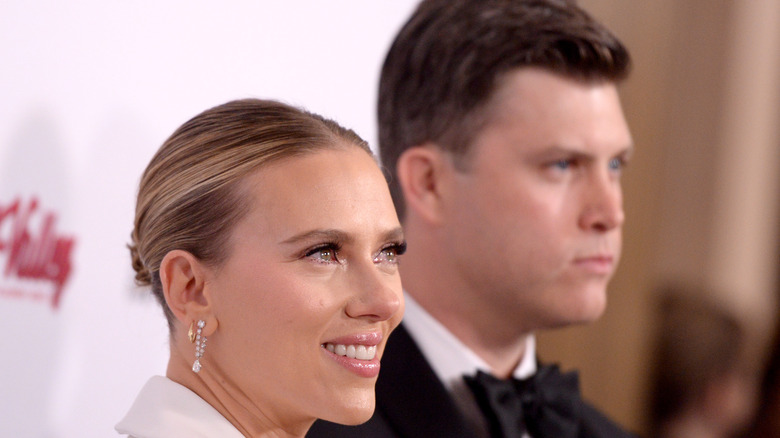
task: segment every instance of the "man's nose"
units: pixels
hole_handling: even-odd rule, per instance
[[[622,200],[622,188],[619,180],[607,170],[595,173],[588,179],[588,186],[583,190],[584,194],[583,207],[580,218],[580,227],[585,230],[590,230],[600,232],[606,232],[622,226],[625,219]]]

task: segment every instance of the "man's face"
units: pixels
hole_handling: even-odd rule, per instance
[[[606,303],[606,287],[618,263],[621,247],[621,228],[624,220],[620,175],[631,151],[632,141],[614,84],[580,82],[537,69],[524,68],[506,75],[488,106],[488,122],[476,137],[469,152],[457,166],[451,156],[445,165],[443,242],[456,270],[473,294],[462,299],[472,301],[474,317],[501,318],[526,331],[594,320],[602,314]]]

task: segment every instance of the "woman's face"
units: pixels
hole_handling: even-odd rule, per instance
[[[243,405],[248,404],[277,425],[316,418],[345,423],[358,423],[369,419],[375,406],[374,387],[381,357],[388,335],[400,322],[403,312],[403,299],[396,257],[404,244],[401,229],[385,181],[373,158],[355,146],[325,150],[267,165],[249,177],[245,186],[251,210],[232,230],[229,258],[211,272],[206,283],[218,329],[209,338],[203,362],[206,370]]]

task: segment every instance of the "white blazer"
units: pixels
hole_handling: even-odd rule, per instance
[[[238,430],[215,409],[191,390],[165,377],[155,375],[143,387],[126,416],[115,427],[116,431],[134,438],[245,438]]]

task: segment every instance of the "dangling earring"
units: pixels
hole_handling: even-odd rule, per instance
[[[200,371],[201,367],[199,360],[203,355],[205,349],[206,341],[206,337],[202,335],[202,330],[205,325],[205,320],[199,320],[197,324],[197,329],[193,337],[192,327],[191,325],[189,335],[191,343],[194,339],[195,345],[195,355],[196,359],[192,367],[193,372],[197,373]]]

